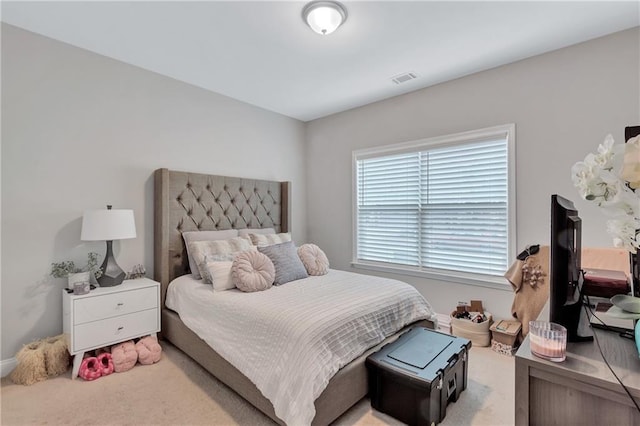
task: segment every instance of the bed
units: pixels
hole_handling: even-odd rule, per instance
[[[191,357],[208,371],[280,425],[286,423],[277,416],[273,404],[251,380],[188,326],[175,311],[166,306],[167,291],[171,282],[177,279],[187,280],[190,273],[185,244],[182,237],[182,232],[233,229],[273,228],[278,233],[290,232],[291,204],[290,183],[202,174],[159,169],[154,174],[155,189],[154,256],[155,263],[154,276],[161,283],[162,319],[162,336]],[[367,356],[393,340],[418,322],[406,326],[369,349],[339,369],[330,379],[327,385],[314,402],[315,414],[311,423],[315,425],[329,424],[367,394],[367,377],[364,362]],[[418,323],[431,328],[435,328],[432,320],[425,319]],[[237,297],[230,293],[227,297]]]

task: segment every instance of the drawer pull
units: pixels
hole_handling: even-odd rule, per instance
[[[117,302],[117,306],[118,308],[125,305],[124,304],[123,302],[119,302],[118,304]]]
[[[124,328],[124,326],[119,326],[117,329],[116,334],[119,334]]]

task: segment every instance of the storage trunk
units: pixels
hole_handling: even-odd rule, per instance
[[[378,352],[369,356],[366,360],[369,382],[369,394],[373,408],[389,415],[409,425],[430,425],[439,423],[444,419],[448,402],[456,402],[461,392],[466,389],[468,352],[472,343],[467,339],[452,336],[420,327],[415,327],[395,341],[385,346]]]

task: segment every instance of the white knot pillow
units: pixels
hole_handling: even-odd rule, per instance
[[[303,244],[298,248],[297,252],[309,275],[316,276],[324,275],[328,273],[329,265],[328,259],[324,252],[315,244]]]
[[[244,292],[252,292],[265,290],[271,287],[275,278],[275,268],[269,257],[264,254],[257,251],[245,251],[237,254],[232,262],[231,275],[232,283],[239,289]]]

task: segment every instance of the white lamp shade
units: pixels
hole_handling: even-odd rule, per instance
[[[333,32],[343,23],[346,18],[346,11],[341,5],[335,2],[326,1],[321,1],[308,4],[303,13],[306,22],[316,33],[326,35]]]
[[[89,210],[84,212],[82,224],[81,240],[86,241],[105,241],[134,238],[136,237],[136,231],[133,210],[119,209],[115,210],[111,209],[104,209],[100,210]]]

